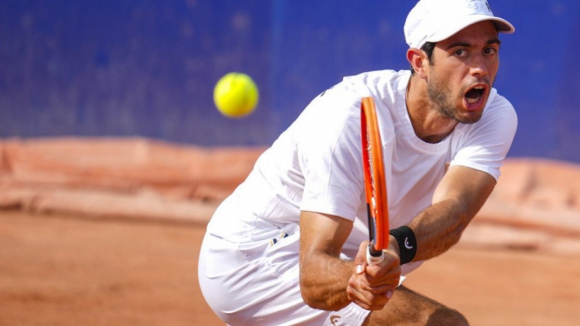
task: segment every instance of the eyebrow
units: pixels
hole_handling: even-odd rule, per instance
[[[448,50],[455,47],[471,47],[472,45],[471,43],[459,41],[451,44],[447,47],[446,46],[446,50]],[[486,45],[497,44],[498,46],[501,45],[501,41],[497,38],[493,38],[495,39],[491,39],[486,42]]]

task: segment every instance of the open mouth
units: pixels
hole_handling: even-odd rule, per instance
[[[483,96],[485,91],[485,87],[483,86],[475,86],[475,87],[469,90],[465,95],[466,100],[468,104],[473,104],[478,102]]]

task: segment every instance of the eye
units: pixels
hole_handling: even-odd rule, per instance
[[[490,47],[484,49],[484,53],[487,54],[492,55],[497,53],[498,51],[498,49]]]
[[[467,51],[464,49],[458,49],[453,52],[453,53],[455,56],[462,57],[466,55],[467,55]]]

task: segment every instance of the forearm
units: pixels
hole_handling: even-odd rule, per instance
[[[348,305],[349,301],[347,293],[348,281],[354,270],[353,262],[344,261],[339,258],[342,247],[352,229],[352,222],[336,216],[329,215],[312,212],[302,212],[300,226],[301,231],[300,248],[300,286],[303,299],[311,307],[324,310],[338,310]]]
[[[417,250],[414,261],[425,260],[435,257],[445,252],[451,247],[459,241],[462,233],[473,217],[455,200],[446,200],[435,204],[416,216],[408,226],[414,231],[417,242]]]
[[[417,242],[417,252],[413,261],[424,260],[440,255],[459,241],[462,233],[485,202],[493,190],[496,180],[489,174],[466,167],[456,166],[450,169],[435,191],[433,198],[433,204],[415,217],[408,226],[414,231]]]
[[[316,253],[303,258],[301,263],[300,278],[300,285],[303,298],[308,305],[314,308],[324,310],[340,310],[350,303],[346,290],[349,278],[353,274],[354,267],[352,261],[344,261],[340,259],[324,253]]]

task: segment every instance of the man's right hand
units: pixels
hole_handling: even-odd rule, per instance
[[[390,238],[389,249],[385,250],[385,258],[379,265],[368,265],[366,261],[366,254],[368,242],[361,243],[359,250],[354,260],[355,269],[349,280],[347,290],[348,298],[353,302],[365,309],[370,310],[380,310],[387,304],[395,289],[399,285],[401,270],[400,265],[398,245],[392,236]]]

